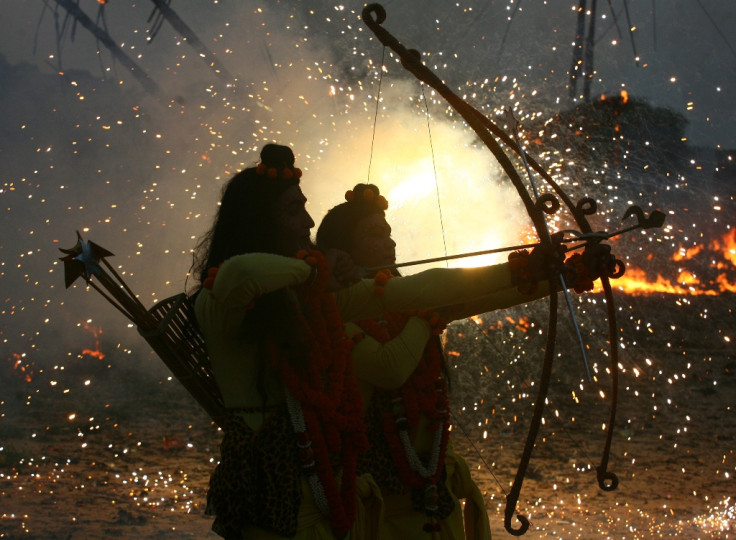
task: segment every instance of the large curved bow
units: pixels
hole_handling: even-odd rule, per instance
[[[435,90],[459,113],[492,153],[514,185],[534,225],[542,245],[551,247],[552,241],[546,223],[545,215],[555,213],[560,207],[560,199],[569,210],[583,235],[595,243],[596,235],[586,217],[597,212],[597,204],[592,198],[585,198],[575,204],[543,168],[506,132],[458,96],[429,69],[421,61],[418,51],[404,47],[398,40],[381,26],[387,17],[384,8],[378,4],[370,4],[363,9],[362,19],[383,45],[393,50],[399,57],[403,66],[417,78]],[[513,528],[511,522],[519,497],[522,485],[540,426],[551,375],[556,337],[558,299],[556,284],[551,281],[550,286],[547,340],[538,393],[526,442],[512,488],[507,496],[504,525],[508,532],[516,536],[524,535],[530,524],[525,516],[516,514],[521,526]],[[607,470],[618,396],[618,335],[613,298],[609,277],[604,275],[601,279],[606,300],[609,331],[612,382],[610,411],[605,445],[601,462],[597,469],[597,478],[600,488],[607,491],[616,489],[618,482],[616,475]],[[554,192],[533,198],[506,152],[496,138],[523,159],[526,166],[538,174]],[[647,218],[639,207],[632,207],[626,212],[625,218],[633,214],[639,219],[639,227],[660,226],[664,216],[658,212]]]

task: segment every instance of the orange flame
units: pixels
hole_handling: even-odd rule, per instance
[[[95,339],[95,349],[90,349],[86,348],[82,350],[82,354],[96,358],[101,360],[105,358],[105,354],[100,350],[100,345],[99,336],[102,332],[102,330],[96,327],[90,325],[86,323],[83,323],[83,328],[86,330],[91,332]]]
[[[517,329],[523,332],[527,332],[531,325],[529,321],[528,317],[525,316],[516,321],[510,316],[506,316],[505,319]]]
[[[720,252],[732,265],[736,265],[736,229],[731,229],[730,231],[722,236],[720,240],[712,240],[709,248],[714,251]]]
[[[486,326],[490,329],[495,330],[503,329],[504,321],[500,319],[492,322],[485,321],[478,315],[469,316],[469,319],[479,326]],[[510,316],[504,316],[505,321],[513,326],[518,330],[523,332],[527,332],[531,326],[531,324],[528,317],[524,316],[517,321]]]
[[[729,282],[725,274],[719,274],[716,279],[716,283],[718,283],[722,292],[729,292],[736,293],[736,283]]]
[[[101,360],[105,358],[105,354],[98,350],[94,349],[82,349],[82,354],[97,358]]]
[[[645,272],[638,268],[627,268],[626,273],[620,278],[613,280],[612,285],[618,289],[628,294],[635,295],[642,295],[659,293],[685,295],[696,294],[701,294],[716,295],[717,291],[699,291],[673,283],[669,280],[658,274],[655,281],[649,281]],[[689,280],[692,275],[684,272]]]
[[[684,270],[678,275],[678,283],[681,283],[685,285],[690,285],[694,286],[700,284],[700,280],[698,280],[691,272]]]
[[[687,249],[681,246],[678,251],[670,259],[675,262],[679,262],[683,260],[691,260],[703,250],[703,245],[698,245]]]
[[[714,279],[710,279],[704,282],[688,269],[681,269],[674,283],[669,279],[659,275],[652,282],[643,270],[629,267],[621,278],[611,281],[614,287],[628,294],[639,295],[662,293],[666,294],[714,296],[726,292],[736,292],[736,283],[729,278],[727,271],[733,272],[736,261],[736,229],[731,229],[719,238],[711,241],[708,245],[698,245],[687,248],[679,246],[678,250],[669,259],[675,262],[692,261],[701,256],[706,256],[710,258],[706,266],[723,271]],[[723,260],[716,260],[712,253],[719,255]],[[598,284],[593,292],[599,292],[602,288]]]

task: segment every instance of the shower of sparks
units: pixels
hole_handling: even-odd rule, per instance
[[[107,29],[125,55],[141,67],[165,97],[149,92],[80,27],[56,46],[52,15],[31,9],[25,33],[41,28],[36,65],[2,61],[3,79],[15,81],[4,93],[4,125],[0,141],[0,196],[4,212],[0,273],[3,292],[0,371],[0,538],[44,535],[39,523],[49,513],[64,538],[93,527],[116,535],[116,527],[132,527],[143,537],[183,532],[203,537],[211,522],[203,516],[208,476],[217,461],[220,433],[178,386],[131,326],[80,281],[66,291],[58,251],[76,230],[117,253],[107,260],[148,306],[185,289],[193,245],[210,224],[223,185],[231,175],[254,162],[264,142],[293,144],[315,222],[355,183],[370,179],[388,196],[399,261],[452,254],[536,241],[530,222],[499,167],[439,96],[408,77],[391,53],[380,66],[381,48],[358,19],[362,2],[304,7],[302,3],[206,2],[186,8],[170,2],[206,47],[206,55],[165,23],[152,41],[148,21],[152,5],[82,0],[77,5],[92,18],[104,4]],[[613,68],[635,63],[620,46],[608,46],[616,32],[609,13],[601,19],[594,85],[598,97],[590,103],[568,100],[566,84],[576,1],[521,8],[509,22],[516,3],[430,3],[418,13],[392,2],[386,24],[464,98],[502,126],[506,106],[521,121],[523,143],[575,200],[592,196],[600,205],[592,219],[595,230],[616,230],[628,205],[667,212],[665,229],[632,232],[612,240],[613,251],[626,262],[627,274],[613,282],[620,331],[621,393],[611,465],[622,481],[617,493],[599,493],[594,480],[610,393],[604,301],[598,291],[573,298],[592,365],[593,381],[583,381],[573,333],[562,316],[553,388],[518,510],[530,517],[534,538],[733,538],[736,416],[734,362],[736,270],[735,141],[726,139],[706,148],[685,128],[688,121],[704,132],[727,121],[705,111],[709,101],[726,96],[734,78],[732,63],[714,60],[718,72],[708,91],[693,89],[712,59],[697,58],[698,65],[663,66],[644,38],[653,17],[646,9],[637,13],[638,73],[651,76],[643,86]],[[505,496],[512,482],[534,402],[546,328],[546,304],[540,302],[453,323],[444,337],[453,384],[453,434],[486,498],[494,534],[501,538]],[[688,42],[708,40],[707,20],[688,26]],[[573,228],[569,214],[548,217],[552,231]],[[647,101],[640,91],[651,83],[661,89],[662,104]],[[508,23],[512,23],[502,55],[493,55]],[[463,266],[502,261],[502,255],[457,264]],[[549,33],[531,23],[536,9]]]
[[[736,537],[736,507],[730,496],[714,507],[710,509],[708,514],[704,515],[699,515],[691,520],[702,532],[723,538],[733,537],[725,533],[731,533]]]

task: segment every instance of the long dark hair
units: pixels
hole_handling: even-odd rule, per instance
[[[287,189],[299,183],[298,177],[271,179],[262,174],[258,175],[258,167],[250,167],[236,174],[228,183],[224,189],[219,208],[212,227],[199,241],[195,248],[192,273],[198,280],[198,289],[207,276],[207,269],[218,266],[227,259],[236,255],[259,252],[268,253],[277,253],[278,240],[274,232],[277,228],[274,215],[274,206],[280,195]],[[269,168],[282,169],[286,167],[293,169],[295,160],[292,150],[287,146],[272,144],[266,144],[260,152],[260,163]]]
[[[261,169],[294,169],[294,154],[288,146],[267,143],[262,149],[260,155],[260,166],[250,167],[236,174],[225,187],[213,226],[199,241],[195,248],[191,272],[198,281],[196,294],[200,291],[209,268],[216,267],[233,256],[251,253],[279,253],[278,225],[275,215],[275,204],[283,192],[299,183],[299,178],[296,174],[289,178],[271,178]],[[294,366],[303,366],[307,360],[296,331],[296,317],[292,300],[286,290],[280,290],[261,296],[244,318],[240,334],[244,341],[258,344],[260,358],[267,358],[267,342],[275,343],[279,349],[285,353]],[[263,371],[259,369],[259,386],[265,401],[265,393],[261,387]]]

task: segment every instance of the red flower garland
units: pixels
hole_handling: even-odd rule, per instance
[[[221,265],[220,266],[208,268],[207,272],[207,276],[204,280],[202,284],[203,287],[209,290],[213,289],[215,279]]]
[[[442,373],[442,357],[439,343],[434,339],[429,341],[419,362],[414,371],[401,388],[389,393],[393,404],[392,410],[382,412],[383,430],[393,460],[403,484],[417,488],[424,488],[427,494],[425,508],[429,511],[436,508],[436,484],[441,479],[449,435],[449,402],[446,383]],[[433,431],[442,430],[439,444],[436,468],[429,477],[424,477],[414,470],[411,465],[400,436],[401,431],[408,432],[418,427],[421,415],[429,420],[428,429]],[[365,333],[381,343],[385,343],[399,335],[403,329],[409,317],[415,314],[428,320],[432,326],[432,334],[437,335],[446,327],[436,314],[427,312],[399,313],[388,314],[384,324],[372,319],[360,321],[359,325]],[[375,281],[376,293],[380,295],[389,279],[393,276],[386,270],[376,275]]]
[[[530,295],[534,294],[538,287],[538,283],[533,279],[530,267],[530,252],[526,250],[523,249],[511,252],[508,256],[508,264],[512,279],[512,284],[516,285],[519,292],[523,294]]]
[[[212,267],[208,268],[207,272],[207,276],[202,283],[203,288],[211,291],[213,289],[216,277],[218,275],[220,267],[222,266],[222,263],[216,267]],[[245,306],[246,309],[252,309],[255,305],[256,298],[254,299]]]
[[[330,270],[323,255],[317,251],[303,252],[297,255],[317,269],[311,286],[299,289],[303,310],[298,312],[298,332],[308,350],[309,363],[307,374],[300,376],[273,343],[270,347],[271,360],[278,370],[286,387],[300,403],[306,427],[306,433],[297,433],[297,443],[302,467],[307,475],[315,467],[327,499],[332,530],[338,538],[350,530],[355,519],[356,505],[356,479],[357,455],[366,451],[368,447],[361,400],[350,357],[353,341],[347,337],[333,296],[325,292]],[[342,466],[342,490],[339,490],[330,458],[331,455],[340,455]]]
[[[564,262],[565,265],[573,269],[575,277],[573,288],[576,293],[580,294],[586,291],[594,290],[594,279],[590,272],[584,263],[584,259],[581,253],[575,253]]]

